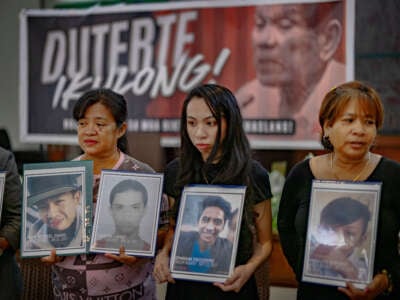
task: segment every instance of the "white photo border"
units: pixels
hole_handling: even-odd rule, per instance
[[[381,188],[382,182],[359,182],[341,181],[313,180],[312,186],[308,224],[306,243],[305,255],[303,267],[302,280],[308,282],[345,287],[347,282],[352,282],[358,288],[363,289],[373,279],[373,270],[376,242],[377,223],[379,212],[379,208]],[[325,204],[324,206],[339,197],[351,197],[358,201],[368,205],[371,214],[371,218],[368,225],[368,241],[365,255],[368,262],[366,278],[364,279],[338,278],[338,276],[331,276],[312,273],[308,268],[311,258],[311,253],[310,253],[312,237],[315,228],[319,222],[320,213],[323,203],[320,203],[324,200]],[[321,199],[325,197],[329,199]]]
[[[129,255],[147,257],[151,257],[155,256],[159,216],[162,198],[162,194],[164,175],[161,173],[149,173],[135,172],[123,170],[102,170],[100,180],[99,190],[97,200],[93,226],[92,236],[90,244],[90,251],[97,253],[110,253],[119,254],[119,247],[102,247],[96,245],[96,241],[99,240],[101,225],[107,225],[100,222],[112,221],[112,225],[115,223],[111,220],[105,220],[104,216],[109,204],[109,195],[113,186],[126,179],[131,179],[139,182],[144,185],[148,193],[147,206],[148,206],[145,214],[141,222],[140,228],[150,234],[150,238],[146,235],[142,234],[141,237],[146,238],[149,245],[149,249],[133,249],[125,248],[125,253]],[[149,226],[142,226],[144,225],[151,225]]]
[[[170,269],[173,278],[209,282],[224,282],[232,273],[234,268],[239,238],[240,227],[244,205],[246,186],[213,185],[194,184],[187,186],[183,189],[174,238],[170,261]],[[186,209],[186,203],[189,197],[194,196],[203,198],[209,196],[214,196],[216,195],[221,196],[231,204],[237,201],[239,202],[234,204],[238,211],[237,225],[234,233],[234,237],[232,251],[230,259],[229,270],[228,274],[219,274],[207,272],[207,273],[196,272],[177,270],[175,263],[178,244],[183,225],[184,214]]]
[[[82,233],[82,245],[78,247],[74,246],[70,247],[63,247],[55,248],[58,256],[64,256],[80,254],[84,254],[88,252],[91,227],[92,209],[92,201],[93,165],[93,161],[70,161],[24,164],[23,167],[23,190],[22,213],[21,242],[21,257],[41,257],[50,255],[51,251],[54,247],[50,247],[41,249],[29,249],[28,233],[29,226],[34,224],[27,219],[35,218],[36,212],[29,208],[28,203],[28,187],[27,185],[29,178],[38,176],[61,175],[78,175],[81,179],[81,203],[80,211],[82,218],[81,223]]]

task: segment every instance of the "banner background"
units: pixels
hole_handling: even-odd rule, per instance
[[[200,6],[198,2],[185,2],[170,4],[150,4],[102,7],[85,10],[26,10],[21,13],[21,82],[20,97],[21,141],[26,142],[76,144],[75,123],[71,116],[74,103],[85,90],[98,87],[109,87],[124,95],[127,101],[129,115],[128,130],[132,132],[148,132],[161,133],[165,145],[178,145],[177,135],[181,105],[187,92],[196,85],[205,82],[214,82],[226,86],[235,92],[245,83],[255,77],[253,58],[252,34],[256,1],[228,6],[228,1],[211,2],[203,1]],[[248,118],[244,115],[247,120],[245,126],[253,145],[259,148],[320,148],[318,140],[314,137],[308,139],[294,138],[282,129],[291,120],[286,117],[273,120],[269,117]],[[353,58],[348,56],[354,44],[345,42],[352,34],[352,24],[344,24],[345,29],[334,58],[348,68],[345,75],[348,80],[352,76]]]

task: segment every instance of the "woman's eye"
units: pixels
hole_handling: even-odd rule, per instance
[[[371,125],[375,125],[375,120],[369,119],[371,120],[366,120],[366,124]]]
[[[342,120],[344,121],[342,122],[349,123],[350,123],[354,120],[350,118],[346,118]]]

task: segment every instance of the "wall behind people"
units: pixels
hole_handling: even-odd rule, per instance
[[[38,149],[39,145],[23,144],[19,143],[19,118],[18,105],[19,59],[18,53],[19,49],[19,20],[18,15],[20,10],[24,8],[40,8],[40,0],[22,0],[18,1],[10,0],[2,0],[0,3],[0,38],[2,42],[2,47],[0,47],[0,67],[2,71],[0,74],[0,88],[1,92],[0,103],[1,108],[0,113],[0,128],[6,128],[10,137],[11,144],[13,149]]]

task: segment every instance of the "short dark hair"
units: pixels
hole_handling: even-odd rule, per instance
[[[132,190],[141,192],[143,196],[143,200],[144,206],[147,206],[148,194],[146,189],[144,185],[138,181],[131,179],[126,179],[116,184],[112,189],[110,193],[110,205],[112,206],[116,194],[127,191]]]
[[[383,123],[384,115],[384,108],[380,97],[376,90],[364,83],[359,81],[352,81],[341,84],[329,91],[325,96],[322,102],[319,113],[319,122],[322,129],[321,142],[325,149],[329,150],[333,150],[333,147],[328,138],[325,137],[324,128],[324,124],[332,125],[336,120],[348,103],[352,100],[357,100],[365,112],[372,113],[375,120],[375,125],[377,129],[380,129]]]
[[[363,234],[366,232],[371,215],[368,206],[350,197],[340,197],[335,199],[330,202],[322,209],[320,217],[320,223],[325,225],[332,226],[348,225],[360,219],[364,220],[363,221]]]
[[[225,223],[228,218],[230,218],[231,208],[231,204],[220,196],[208,196],[203,199],[203,200],[200,206],[200,208],[198,218],[199,220],[204,210],[208,207],[217,207],[221,209],[224,213],[224,221]]]
[[[107,107],[113,116],[115,120],[117,127],[120,127],[127,119],[127,104],[125,98],[121,95],[111,90],[111,89],[100,88],[98,89],[90,90],[83,94],[77,101],[74,106],[73,111],[73,118],[77,121],[83,118],[87,109],[91,106],[97,103],[100,103]],[[118,148],[123,152],[127,152],[128,146],[127,138],[126,133],[118,139],[117,144]]]

